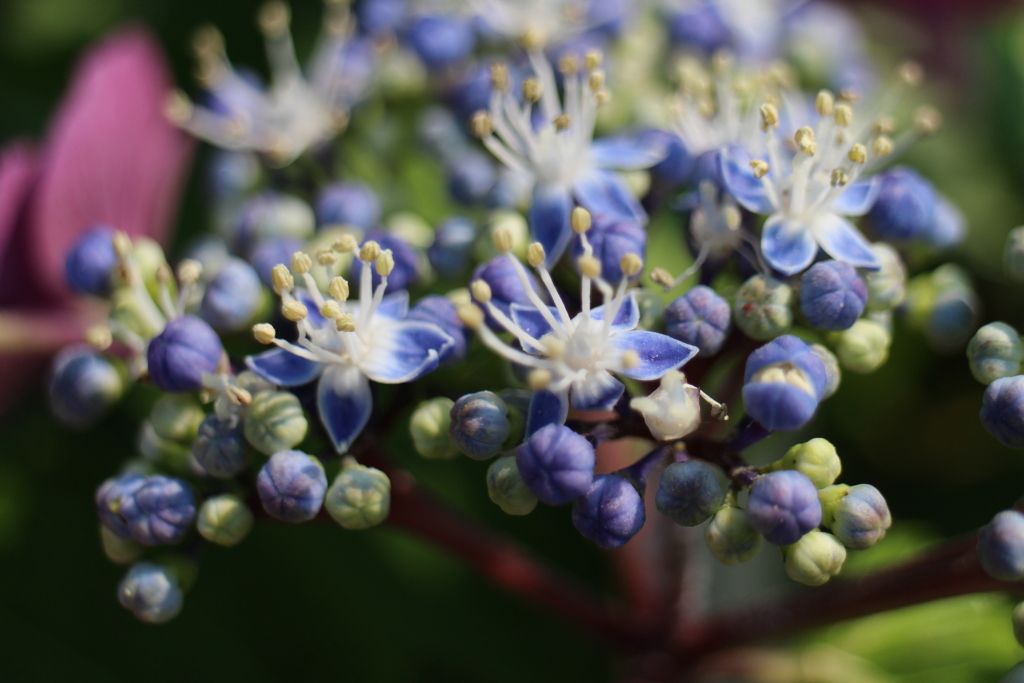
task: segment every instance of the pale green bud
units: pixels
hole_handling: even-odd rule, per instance
[[[815,438],[805,443],[796,445],[789,449],[783,458],[769,466],[765,471],[774,471],[786,469],[795,470],[807,476],[818,490],[832,485],[841,472],[841,463],[834,446],[824,438]]]
[[[411,416],[409,426],[415,449],[422,457],[429,459],[450,459],[455,457],[459,454],[451,442],[448,435],[448,429],[450,422],[450,412],[455,403],[450,398],[440,397],[420,403]]]
[[[1024,226],[1019,226],[1010,231],[1007,237],[1004,250],[1004,269],[1007,276],[1016,281],[1024,281]]]
[[[1019,644],[1024,648],[1024,601],[1016,606],[1012,613],[1011,619],[1014,635]]]
[[[813,344],[808,348],[822,360],[826,368],[826,386],[821,399],[826,399],[833,395],[838,389],[841,382],[841,371],[839,365],[839,361],[835,354],[821,344]]]
[[[113,291],[111,298],[112,307],[110,314],[111,321],[120,325],[146,339],[150,339],[161,332],[143,312],[138,299],[134,292],[130,288],[122,287]]]
[[[167,440],[190,444],[197,435],[199,425],[205,417],[203,410],[194,398],[188,394],[166,394],[155,402],[151,414],[151,423],[156,434]]]
[[[344,528],[352,530],[362,530],[384,522],[389,513],[391,497],[391,482],[385,473],[377,469],[360,465],[351,459],[346,459],[346,463],[327,492],[324,502],[324,506],[335,521]]]
[[[537,504],[538,500],[529,489],[519,473],[515,456],[505,456],[495,460],[488,469],[486,478],[489,498],[506,513],[512,515],[526,515],[533,511]]]
[[[823,585],[840,572],[847,555],[846,548],[833,535],[813,529],[806,534],[796,543],[782,548],[786,572],[791,579],[805,585],[816,586]]]
[[[764,341],[772,339],[782,334],[791,326],[793,319],[793,291],[788,285],[774,279],[760,275],[754,275],[743,284],[737,294],[733,310],[734,321],[744,334],[756,340]]]
[[[230,494],[224,494],[207,499],[199,509],[197,520],[197,528],[202,537],[211,542],[228,547],[234,546],[243,540],[252,529],[254,519],[249,507],[239,498]]]
[[[117,564],[125,565],[133,563],[143,555],[145,548],[141,545],[132,540],[123,538],[101,524],[100,529],[100,536],[103,550],[108,559]]]
[[[308,423],[298,398],[289,392],[279,391],[265,391],[254,395],[244,422],[244,435],[251,445],[264,454],[270,455],[293,448],[304,439],[308,428]]]
[[[840,364],[843,369],[860,374],[871,373],[883,365],[888,358],[891,341],[891,335],[881,323],[861,318],[850,328],[842,332],[834,333],[831,338]]]
[[[981,327],[975,334],[967,346],[967,355],[971,371],[976,380],[984,384],[989,384],[997,379],[1017,375],[1021,373],[1021,363],[1024,358],[1024,345],[1015,329],[1004,323],[996,322]]]
[[[873,243],[871,249],[881,266],[878,271],[867,272],[864,276],[868,291],[868,299],[866,307],[868,311],[886,311],[894,309],[903,301],[906,295],[906,269],[897,251],[889,245],[884,243]]]
[[[185,443],[164,438],[158,434],[150,421],[145,421],[142,426],[139,437],[138,444],[139,450],[145,459],[177,474],[182,474],[188,472],[191,456],[191,443]]]
[[[723,564],[732,565],[748,561],[756,555],[761,545],[761,534],[751,527],[743,510],[727,503],[711,519],[705,529],[705,541],[713,556]]]

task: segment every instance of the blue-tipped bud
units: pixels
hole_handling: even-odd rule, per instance
[[[279,520],[294,523],[304,522],[313,519],[319,513],[327,488],[327,480],[322,466],[318,460],[300,451],[290,450],[274,454],[261,469],[257,478],[257,490],[264,508],[268,514]]]
[[[818,496],[822,506],[822,523],[847,547],[855,549],[867,549],[883,538],[892,521],[891,515],[884,497],[875,487],[867,484],[852,486],[842,485],[830,486],[821,490]]]
[[[967,355],[971,371],[976,380],[984,384],[989,384],[995,380],[1020,374],[1021,370],[1021,363],[1024,358],[1024,345],[1015,329],[1004,323],[996,322],[981,327],[975,334],[967,346]]]
[[[407,320],[416,320],[434,324],[451,337],[454,342],[442,354],[439,359],[441,365],[453,365],[459,363],[465,358],[470,340],[471,332],[462,322],[459,317],[456,306],[448,297],[439,295],[429,295],[419,300],[408,313]]]
[[[674,187],[687,181],[691,173],[694,163],[694,159],[679,136],[668,132],[655,129],[644,130],[643,134],[646,138],[664,146],[666,157],[649,169],[652,177]]]
[[[448,432],[451,420],[451,411],[454,406],[454,401],[445,397],[440,397],[420,403],[414,411],[410,418],[409,427],[415,450],[423,457],[429,459],[449,459],[457,456],[458,452],[453,445],[449,437]]]
[[[448,430],[449,437],[457,449],[469,457],[478,460],[486,460],[499,453],[510,431],[510,423],[508,417],[509,409],[503,400],[492,392],[484,391],[463,396],[456,402],[451,410],[451,419]]]
[[[118,260],[113,244],[114,230],[107,226],[96,226],[80,238],[67,255],[65,262],[65,278],[69,287],[77,293],[103,295],[109,291],[111,284],[111,275]]]
[[[847,553],[843,544],[833,535],[815,529],[810,531],[795,543],[782,549],[786,573],[793,580],[809,586],[820,586],[839,573],[846,559]]]
[[[381,205],[376,193],[367,185],[355,182],[336,182],[322,189],[316,199],[316,213],[317,223],[320,227],[335,225],[347,225],[369,230],[377,226],[381,217]]]
[[[986,429],[1003,444],[1012,448],[1024,448],[1024,374],[995,380],[986,389],[980,414],[981,422]]]
[[[732,505],[725,505],[716,512],[705,529],[705,539],[707,546],[714,557],[723,564],[732,565],[748,561],[756,555],[761,546],[761,534],[752,527],[744,511]]]
[[[813,344],[809,347],[811,351],[821,359],[824,364],[826,371],[826,381],[825,388],[822,395],[823,400],[828,398],[834,394],[838,389],[841,381],[841,372],[837,356],[828,349],[820,344]]]
[[[191,488],[184,480],[155,475],[146,479],[137,489],[120,496],[116,513],[124,520],[131,538],[137,542],[147,546],[175,544],[182,540],[195,520],[196,510],[195,499]]]
[[[151,412],[151,423],[156,434],[165,439],[181,443],[191,443],[198,433],[199,426],[205,416],[198,402],[191,395],[165,395],[156,401]]]
[[[879,175],[881,188],[869,214],[874,232],[883,240],[905,241],[923,237],[928,230],[934,219],[938,196],[933,186],[914,171],[906,167],[897,167]]]
[[[628,254],[634,254],[644,259],[646,252],[646,231],[640,224],[630,219],[603,215],[595,216],[591,229],[585,234],[593,250],[593,255],[601,263],[601,275],[607,281],[617,285],[625,276],[621,267],[622,259]],[[585,253],[581,239],[578,235],[573,241],[571,249],[574,263],[578,263],[579,258]],[[639,271],[629,279],[634,280],[640,277]]]
[[[756,350],[748,357],[745,372],[743,398],[748,414],[764,427],[772,431],[791,431],[799,428],[812,418],[827,385],[827,373],[824,363],[804,342],[791,335],[785,335]]]
[[[159,389],[169,392],[184,392],[197,391],[203,387],[202,374],[215,372],[223,354],[223,347],[217,334],[206,322],[196,317],[187,315],[169,322],[163,331],[150,341],[147,352],[149,378]]]
[[[128,538],[124,538],[111,530],[106,526],[100,523],[100,534],[101,542],[104,553],[109,560],[116,564],[129,564],[136,561],[143,555],[145,548],[141,545]]]
[[[197,530],[204,539],[222,546],[231,547],[241,542],[252,529],[254,518],[248,506],[236,496],[229,494],[223,494],[207,499],[200,508],[197,520]]]
[[[573,523],[583,536],[591,540],[601,547],[611,549],[622,547],[641,529],[645,522],[646,516],[643,499],[634,486],[623,478],[613,474],[603,474],[595,477],[587,490],[574,504],[572,512]]]
[[[817,263],[805,272],[801,278],[800,299],[801,310],[808,322],[815,327],[827,330],[844,330],[852,326],[864,311],[868,296],[867,287],[850,264],[840,261],[830,260]]]
[[[238,151],[223,149],[216,149],[210,158],[206,170],[206,185],[214,198],[233,199],[253,189],[258,181],[261,170],[261,165],[255,154],[249,151]]]
[[[348,460],[327,492],[324,504],[328,512],[336,522],[344,528],[351,530],[360,530],[372,527],[386,520],[390,510],[391,492],[391,482],[385,473],[377,469],[356,464],[354,460]]]
[[[221,478],[231,478],[242,472],[248,464],[249,454],[245,438],[242,419],[237,415],[229,415],[223,418],[211,413],[200,424],[197,436],[192,445],[191,453],[200,466],[212,477]]]
[[[131,539],[131,533],[125,519],[120,513],[122,499],[133,494],[146,483],[146,477],[135,473],[129,473],[117,477],[108,479],[99,486],[94,497],[98,516],[102,524],[119,536],[126,539]]]
[[[833,342],[837,357],[842,368],[848,371],[860,374],[867,374],[875,371],[887,361],[892,340],[891,332],[882,324],[874,320],[860,319],[850,328],[836,335]]]
[[[307,202],[295,196],[269,192],[265,192],[251,198],[240,208],[238,220],[234,230],[233,240],[240,251],[245,252],[261,242],[275,238],[307,239],[313,235],[316,224],[314,212]]]
[[[1019,282],[1024,281],[1024,226],[1018,226],[1009,232],[1005,243],[1003,256],[1005,273],[1012,279]]]
[[[489,285],[491,292],[491,303],[508,316],[511,303],[531,305],[530,298],[519,277],[517,270],[514,265],[506,255],[502,254],[477,267],[472,274],[471,281],[482,280]],[[532,288],[537,292],[538,288],[536,279],[532,275],[528,275],[528,280]],[[488,324],[492,327],[499,327],[488,314]]]
[[[288,264],[293,255],[298,251],[302,251],[305,243],[300,240],[292,238],[275,238],[261,241],[250,251],[248,260],[258,275],[262,284],[271,289],[274,287],[272,271],[277,264]]]
[[[684,9],[672,12],[668,18],[667,27],[670,40],[675,44],[700,51],[708,56],[720,49],[732,46],[732,32],[718,4],[709,2],[702,2],[689,5]]]
[[[937,202],[933,219],[922,237],[927,244],[939,249],[948,249],[954,247],[962,241],[966,231],[966,220],[963,214],[951,201],[940,195]]]
[[[888,244],[882,243],[873,243],[870,248],[880,266],[879,270],[867,272],[864,277],[868,292],[867,310],[874,312],[888,311],[897,307],[904,300],[906,293],[906,269],[898,252]]]
[[[736,326],[745,334],[755,340],[769,340],[782,334],[791,326],[793,318],[792,306],[793,300],[793,292],[789,286],[772,278],[761,275],[754,275],[743,284],[737,294],[733,310]]]
[[[767,540],[777,545],[790,545],[795,543],[805,534],[821,524],[822,511],[815,486],[804,474],[793,470],[783,470],[762,475],[751,485],[746,511],[751,526],[764,535]]]
[[[253,396],[244,421],[244,434],[247,441],[260,452],[269,455],[290,449],[299,444],[305,437],[308,427],[308,423],[299,400],[295,395],[285,391],[264,391]]]
[[[518,448],[516,460],[520,474],[533,494],[540,500],[550,505],[560,505],[584,494],[590,487],[596,460],[593,446],[583,437],[563,425],[551,424],[540,429]]]
[[[435,14],[421,17],[408,30],[406,37],[409,45],[429,69],[438,69],[451,66],[468,57],[472,52],[476,43],[476,38],[472,23],[469,19],[454,15]]]
[[[365,240],[372,240],[377,242],[382,250],[391,250],[394,263],[394,267],[388,277],[388,290],[393,291],[407,288],[417,280],[419,276],[420,257],[415,248],[405,241],[386,233],[372,231],[365,234]],[[360,259],[354,259],[352,263],[352,278],[357,282],[361,282],[361,275],[364,264]],[[376,268],[371,265],[373,287],[376,288],[381,282],[381,277]]]
[[[528,514],[534,510],[538,501],[537,497],[531,492],[519,472],[515,456],[505,456],[495,460],[488,469],[486,480],[489,498],[507,514],[520,516]]]
[[[983,570],[995,579],[1006,581],[1018,581],[1024,578],[1024,515],[1015,510],[1005,510],[995,515],[991,522],[978,532],[977,554]]]
[[[459,276],[467,266],[472,248],[477,232],[475,225],[467,218],[456,216],[446,220],[437,226],[433,242],[426,252],[431,264],[441,277],[453,279]]]
[[[731,326],[731,309],[729,303],[708,286],[698,285],[674,301],[665,309],[664,318],[667,334],[679,340],[699,348],[698,356],[707,357],[717,354],[723,345]]]
[[[118,586],[118,598],[121,605],[133,613],[136,618],[143,622],[157,624],[166,622],[174,618],[182,610],[183,594],[173,573],[163,567],[146,562],[141,562],[132,566]]]
[[[684,526],[696,526],[708,519],[723,505],[725,495],[712,467],[698,459],[669,464],[662,472],[656,498],[656,504],[658,511],[667,516],[677,524]]]
[[[354,9],[356,14],[358,27],[361,32],[374,36],[386,36],[398,31],[406,18],[408,9],[405,0],[365,0],[355,4]]]
[[[88,427],[103,417],[121,396],[124,388],[120,373],[108,360],[88,347],[75,345],[62,350],[55,358],[48,385],[48,397],[52,412],[59,421],[68,426],[78,428]]]
[[[250,325],[255,315],[259,312],[264,300],[264,290],[259,276],[254,268],[241,259],[231,258],[223,266],[206,288],[200,307],[200,316],[216,330],[227,332],[240,330]]]
[[[456,201],[467,206],[479,205],[486,201],[497,179],[497,173],[493,163],[489,157],[476,151],[467,151],[451,161],[447,173],[447,181],[449,192]]]
[[[934,271],[913,278],[908,284],[908,298],[912,323],[922,328],[929,345],[939,352],[950,353],[962,348],[969,340],[976,328],[979,302],[967,272],[955,264],[945,264]]]
[[[841,472],[841,462],[833,445],[824,438],[816,438],[804,443],[795,445],[787,451],[783,458],[768,466],[764,471],[795,470],[805,475],[818,489],[822,489],[833,484]]]

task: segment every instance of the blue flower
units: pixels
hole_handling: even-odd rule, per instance
[[[582,535],[604,548],[613,549],[623,546],[640,531],[646,520],[646,513],[643,499],[635,487],[625,479],[613,474],[603,474],[595,477],[586,492],[575,502],[572,512],[573,523]]]
[[[146,545],[158,545],[175,544],[183,538],[195,520],[196,508],[194,496],[190,487],[187,483],[179,479],[156,475],[147,478],[139,487],[123,490],[119,498],[116,512],[124,521],[131,538],[137,542]]]
[[[299,338],[294,343],[279,339],[270,325],[259,325],[253,328],[258,340],[277,345],[278,349],[245,359],[248,368],[271,383],[286,387],[301,386],[319,378],[317,401],[320,417],[339,453],[347,451],[366,424],[372,411],[371,381],[388,384],[400,384],[412,381],[437,368],[440,359],[455,342],[451,337],[434,324],[404,319],[408,308],[408,295],[404,290],[385,296],[393,261],[388,251],[382,251],[376,242],[363,243],[358,255],[362,266],[359,304],[348,303],[349,285],[342,277],[332,279],[327,298],[319,290],[309,271],[312,262],[307,255],[299,253],[293,260],[293,267],[303,279],[307,289],[294,289],[292,276],[282,264],[275,268],[285,314],[297,323]],[[381,283],[374,289],[371,281],[372,271],[380,275]]]
[[[791,335],[784,335],[752,352],[747,360],[744,379],[743,398],[748,414],[764,427],[773,431],[792,431],[804,425],[813,415],[824,394],[828,378],[824,362],[801,340]]]
[[[140,562],[133,565],[118,586],[118,599],[122,606],[129,610],[141,621],[149,623],[164,623],[175,617],[182,608],[183,594],[174,575],[163,567],[146,562]]]
[[[109,291],[111,274],[118,260],[113,244],[113,229],[106,226],[96,226],[80,238],[68,254],[65,261],[65,278],[70,288],[75,292],[99,295],[104,295]]]
[[[264,508],[273,517],[286,522],[299,523],[313,519],[320,511],[327,489],[327,479],[323,468],[316,459],[300,451],[289,450],[274,454],[261,469],[257,478],[257,490]]]
[[[438,327],[452,338],[453,344],[443,351],[440,356],[440,365],[449,366],[459,363],[465,358],[470,340],[470,332],[458,317],[457,309],[455,305],[448,297],[439,295],[428,295],[419,300],[412,308],[406,317],[407,321],[419,321],[432,324]]]
[[[610,216],[597,216],[594,220],[592,229],[588,232],[587,237],[593,250],[593,255],[600,261],[602,276],[610,282],[618,282],[624,277],[621,267],[622,258],[628,254],[636,254],[642,258],[646,257],[647,234],[643,227],[638,223],[629,219]],[[582,256],[585,250],[582,240],[578,237],[572,241],[571,254],[575,260]],[[638,273],[630,279],[634,280],[639,277]]]
[[[583,437],[564,425],[550,424],[536,432],[519,447],[516,456],[516,462],[520,475],[532,493],[540,500],[550,505],[561,505],[587,492],[593,480],[593,472],[596,460],[593,446]]]

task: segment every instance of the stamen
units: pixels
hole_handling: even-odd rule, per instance
[[[488,283],[483,280],[475,280],[470,287],[473,298],[481,303],[489,303],[492,297],[492,292]]]
[[[592,222],[592,218],[590,212],[583,207],[577,206],[572,210],[570,222],[573,231],[581,235],[587,232],[591,228]]]
[[[755,177],[760,179],[766,176],[770,169],[769,164],[762,160],[755,160],[750,162]]]
[[[471,329],[476,329],[483,325],[485,318],[483,311],[477,306],[468,302],[457,309],[457,313],[460,320],[465,326]]]
[[[514,243],[514,238],[512,232],[505,225],[497,225],[492,232],[492,238],[496,248],[500,252],[507,253],[512,251]]]
[[[99,351],[105,351],[112,345],[113,337],[110,328],[106,325],[98,324],[90,327],[85,331],[84,338],[86,343]]]
[[[627,253],[620,259],[620,267],[623,273],[626,278],[632,278],[639,274],[643,268],[643,261],[639,255],[634,253]]]
[[[840,103],[835,108],[835,112],[834,119],[837,125],[841,127],[846,127],[850,126],[853,120],[853,112],[851,106],[846,103]]]
[[[492,64],[490,68],[491,84],[493,89],[502,92],[507,91],[510,82],[508,66],[503,62],[498,61]]]
[[[600,278],[601,273],[601,265],[599,260],[592,256],[583,255],[577,260],[577,264],[584,277],[592,279]]]
[[[345,234],[340,237],[333,243],[332,247],[336,252],[343,253],[353,253],[358,247],[358,243],[355,237],[350,234]]]
[[[276,333],[275,329],[271,324],[265,323],[261,323],[256,325],[252,328],[254,337],[256,341],[262,344],[269,344],[273,343],[276,337]]]
[[[328,292],[330,296],[339,302],[346,302],[350,294],[349,284],[344,278],[339,276],[332,279],[328,287]]]
[[[395,265],[392,250],[388,249],[380,253],[376,260],[375,267],[378,275],[385,278],[393,272]]]
[[[486,138],[494,133],[494,125],[488,113],[482,110],[475,113],[471,118],[470,127],[471,131],[476,138]]]
[[[337,301],[332,300],[328,300],[321,306],[320,313],[326,318],[331,319],[335,319],[343,313],[341,306]]]
[[[317,251],[317,260],[320,265],[327,267],[333,266],[337,260],[336,254],[330,249],[322,248]]]
[[[779,114],[775,105],[770,103],[765,103],[759,109],[762,120],[762,130],[767,132],[768,130],[778,128],[779,122]]]
[[[848,154],[849,160],[857,164],[864,164],[867,159],[867,151],[864,145],[860,143],[856,143],[850,150]]]
[[[542,87],[539,80],[535,78],[529,78],[524,81],[523,86],[524,99],[528,102],[535,103],[540,100],[542,92]]]
[[[359,258],[366,264],[374,263],[377,259],[381,252],[380,245],[375,241],[371,240],[363,243],[360,249]]]
[[[817,95],[815,103],[815,108],[820,117],[829,117],[835,112],[835,99],[833,94],[827,90],[821,90]]]
[[[279,296],[284,292],[291,292],[294,288],[294,277],[284,264],[278,264],[273,267],[272,272],[272,281],[274,292]]]
[[[530,244],[527,250],[527,259],[531,267],[538,268],[543,264],[546,257],[546,253],[542,244],[535,242]]]
[[[527,377],[527,381],[528,385],[532,391],[542,391],[546,389],[550,386],[552,379],[552,375],[550,371],[545,369],[535,369],[530,372]]]
[[[304,274],[309,272],[312,267],[312,259],[305,253],[300,251],[293,254],[291,262],[291,269],[297,274]]]
[[[355,318],[352,314],[346,313],[342,313],[334,318],[335,320],[336,329],[341,332],[356,332],[356,325]]]
[[[281,308],[283,316],[290,321],[295,322],[299,322],[305,319],[308,315],[308,310],[306,306],[297,300],[291,300],[284,303]]]

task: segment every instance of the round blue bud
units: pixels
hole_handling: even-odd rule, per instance
[[[147,623],[164,623],[175,617],[182,608],[183,594],[174,575],[163,567],[146,562],[141,562],[132,566],[118,586],[118,598],[121,605],[133,613],[136,618]]]
[[[55,358],[48,386],[49,406],[59,421],[68,426],[78,428],[88,427],[104,416],[123,393],[123,382],[120,373],[108,360],[88,347],[76,345],[62,350]]]
[[[1006,581],[1018,581],[1024,578],[1024,515],[1014,510],[1006,510],[996,514],[990,523],[978,531],[977,555],[983,569],[994,578]]]
[[[476,37],[470,20],[453,15],[431,15],[420,18],[408,29],[407,40],[410,46],[428,68],[434,69],[450,66],[468,57],[475,47]]]
[[[885,498],[873,485],[865,484],[849,487],[842,487],[847,490],[844,495],[832,501],[824,490],[818,500],[825,499],[823,506],[823,522],[846,547],[854,549],[867,549],[883,538],[893,521]]]
[[[295,252],[303,250],[304,242],[298,239],[282,237],[264,240],[258,243],[250,252],[248,258],[249,262],[255,270],[261,281],[267,288],[273,288],[272,269],[279,264],[289,264],[291,259]]]
[[[723,186],[721,171],[721,155],[718,149],[703,152],[694,159],[689,181],[689,184],[694,187],[698,187],[705,182],[710,182],[715,188],[720,190]]]
[[[729,332],[731,323],[731,308],[727,300],[720,296],[712,288],[699,284],[667,306],[664,313],[666,331],[669,336],[699,348],[698,356],[704,357],[713,356],[719,352]]]
[[[473,273],[471,281],[484,280],[490,286],[492,297],[490,302],[508,316],[511,303],[531,305],[529,296],[521,281],[516,268],[511,262],[507,255],[502,254],[477,267]],[[536,279],[530,273],[527,278],[535,292],[538,288]],[[488,314],[488,323],[493,327],[498,326]]]
[[[572,521],[581,534],[603,548],[614,549],[625,545],[644,525],[646,517],[643,499],[633,485],[621,477],[611,474],[603,474],[595,477],[587,490],[574,504],[572,511]]]
[[[359,31],[374,36],[381,36],[397,32],[405,19],[407,11],[406,0],[363,0],[355,4],[355,10]]]
[[[321,190],[315,202],[317,223],[321,227],[331,225],[347,225],[369,230],[378,225],[381,215],[381,205],[376,193],[367,185],[355,182],[337,182],[327,186]]]
[[[484,391],[462,396],[453,406],[448,431],[450,439],[459,451],[476,460],[485,460],[499,453],[509,433],[508,407],[502,399],[490,391]]]
[[[201,423],[191,450],[192,454],[201,467],[211,476],[218,478],[231,478],[243,471],[248,463],[248,454],[242,419],[237,415],[232,415],[222,418],[215,414],[209,414]]]
[[[961,242],[966,231],[966,219],[959,209],[950,201],[940,195],[936,204],[933,219],[922,236],[928,244],[939,249],[947,249],[957,245]]]
[[[845,330],[852,326],[863,312],[867,302],[868,294],[866,285],[858,275],[854,267],[845,262],[830,260],[817,263],[805,272],[801,278],[800,299],[801,310],[810,324],[816,328],[828,330]]]
[[[316,227],[315,214],[307,202],[296,196],[271,192],[263,192],[248,199],[240,209],[232,237],[232,241],[244,252],[261,242],[268,239],[286,237],[296,239],[305,239],[311,237]]]
[[[732,39],[731,31],[717,4],[710,2],[692,3],[684,10],[673,12],[668,18],[667,27],[670,40],[675,44],[698,50],[709,55],[722,48],[730,46]]]
[[[438,274],[446,278],[455,278],[459,276],[467,265],[473,244],[476,238],[476,228],[470,219],[456,216],[446,220],[437,226],[433,243],[428,249],[427,254],[429,261]]]
[[[656,505],[658,510],[679,525],[692,527],[698,525],[710,517],[723,505],[725,495],[712,467],[698,459],[669,464],[663,471],[656,496]]]
[[[439,295],[428,295],[418,301],[408,313],[407,320],[412,320],[432,323],[450,336],[455,342],[440,356],[439,360],[442,365],[452,365],[461,362],[466,355],[471,336],[470,330],[463,324],[458,315],[456,306],[448,297]]]
[[[124,520],[132,539],[144,545],[168,545],[177,543],[183,538],[195,520],[196,508],[194,496],[189,484],[179,479],[156,475],[147,478],[143,484],[132,492],[121,495],[118,513]]]
[[[183,257],[197,261],[202,267],[201,277],[204,282],[211,280],[231,257],[227,244],[221,237],[214,235],[202,235],[190,241],[184,252]]]
[[[223,348],[217,333],[204,321],[190,314],[169,322],[161,333],[150,341],[147,352],[148,370],[150,378],[159,389],[169,392],[181,392],[196,391],[202,388],[202,374],[215,372],[223,354]]]
[[[75,292],[96,295],[106,294],[110,288],[111,274],[118,260],[113,244],[114,229],[103,225],[95,227],[81,237],[67,255],[65,262],[65,277],[69,287]]]
[[[300,451],[290,450],[274,454],[260,470],[257,480],[257,489],[264,508],[271,516],[283,521],[295,523],[307,521],[316,517],[322,505],[327,488],[327,479],[323,468],[316,459]]]
[[[937,195],[932,185],[913,170],[906,167],[897,167],[879,175],[881,187],[876,200],[869,214],[875,234],[884,240],[905,241],[920,237],[926,232],[932,222],[937,199]]]
[[[646,232],[640,224],[630,219],[600,215],[594,218],[592,228],[587,233],[588,240],[593,249],[593,256],[598,259],[601,265],[601,275],[606,281],[616,284],[624,278],[621,263],[623,257],[628,254],[635,254],[644,259],[646,248]],[[582,240],[577,236],[571,244],[574,263],[584,254]],[[638,273],[632,279],[640,278]]]
[[[497,178],[497,173],[490,158],[478,152],[468,151],[453,160],[448,167],[447,176],[448,189],[454,199],[461,204],[469,206],[480,204],[486,200]]]
[[[550,505],[560,505],[580,496],[588,491],[593,480],[593,472],[596,460],[593,446],[583,437],[563,425],[551,424],[540,429],[518,448],[516,460],[520,474],[533,494],[540,500]]]
[[[1004,445],[1013,448],[1024,448],[1024,374],[994,380],[986,389],[980,414],[981,421],[985,428]]]
[[[226,262],[207,287],[200,306],[200,314],[215,330],[228,332],[241,330],[249,325],[261,307],[264,295],[262,283],[255,269],[243,260],[236,258],[231,258]]]
[[[967,347],[967,355],[972,374],[978,381],[987,384],[997,379],[1020,374],[1022,360],[1024,360],[1024,345],[1015,329],[1005,323],[995,322],[981,327],[972,338]]]
[[[665,158],[650,169],[652,176],[672,186],[681,185],[688,180],[693,169],[695,159],[690,154],[682,140],[679,136],[672,133],[655,129],[650,129],[643,132],[645,138],[661,143],[664,147],[666,154]]]
[[[261,167],[256,155],[251,152],[217,149],[212,154],[207,165],[205,174],[206,185],[211,195],[215,198],[231,198],[240,195],[254,187],[259,179]]]
[[[420,260],[416,249],[406,242],[396,237],[380,232],[372,231],[365,234],[365,240],[372,240],[378,243],[382,251],[390,249],[394,260],[394,268],[388,278],[388,291],[394,291],[407,288],[417,280],[419,273],[419,266]],[[352,278],[357,282],[361,282],[361,274],[364,263],[358,259],[353,259],[352,266]],[[376,288],[381,283],[381,278],[375,267],[371,266],[373,287]]]
[[[803,535],[820,525],[822,517],[822,511],[815,486],[805,475],[794,470],[784,470],[766,474],[756,479],[750,489],[746,510],[749,522],[753,528],[763,534],[768,541],[778,545],[790,545],[797,542]]]
[[[132,495],[146,483],[146,477],[135,473],[128,473],[117,477],[108,479],[102,483],[96,492],[94,498],[99,519],[104,526],[123,538],[128,539],[132,537],[126,520],[120,513],[121,502],[124,497]]]
[[[828,384],[828,374],[824,362],[801,340],[791,335],[784,335],[757,349],[748,357],[745,372],[743,399],[748,414],[764,427],[772,431],[792,431],[804,425],[814,414]]]

